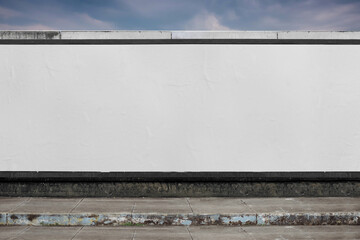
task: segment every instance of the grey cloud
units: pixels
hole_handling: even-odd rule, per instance
[[[198,0],[194,1],[186,0],[117,0],[91,1],[47,0],[49,1],[37,0],[30,1],[20,0],[8,1],[0,0],[0,29],[18,29],[22,27],[27,29],[32,27],[43,28],[78,30],[126,29],[133,30],[143,29],[178,30],[226,30],[230,29],[237,30],[360,30],[360,2],[345,0],[270,0],[266,1],[260,0]]]
[[[0,18],[6,19],[9,18],[17,17],[21,15],[21,13],[17,11],[7,8],[3,7],[0,6]]]

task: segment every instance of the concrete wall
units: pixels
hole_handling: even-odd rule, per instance
[[[276,44],[252,45],[232,44],[224,45],[212,44],[78,45],[19,45],[3,44],[0,48],[0,171],[236,171],[360,171],[360,45],[286,45]]]

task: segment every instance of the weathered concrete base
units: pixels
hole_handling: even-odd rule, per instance
[[[230,225],[234,226],[253,225],[360,225],[360,212],[345,212],[343,213],[271,213],[249,214],[236,214],[232,215],[226,214],[200,214],[144,214],[140,213],[134,214],[2,214],[2,220],[5,216],[6,221],[1,225],[14,226],[21,225],[44,226],[131,226],[154,225],[192,226],[207,225]]]
[[[193,226],[216,225],[233,226],[256,225],[360,225],[360,198],[235,198],[69,198],[0,198],[0,224],[6,226],[129,226],[155,225],[166,226]]]
[[[356,181],[349,181],[347,182],[180,182],[80,182],[0,182],[0,196],[13,197],[360,197],[360,182]]]
[[[257,214],[257,225],[360,225],[360,212],[354,213],[348,213],[342,212],[344,213],[335,212],[337,213],[277,213]]]
[[[208,215],[186,214],[149,214],[138,213],[136,214],[6,214],[6,226],[17,225],[48,226],[131,226],[154,225],[171,225],[178,226],[201,225],[257,225],[257,218],[256,214],[244,214],[230,215],[212,214]]]

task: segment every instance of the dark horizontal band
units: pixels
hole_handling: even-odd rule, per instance
[[[288,182],[311,181],[329,182],[340,181],[360,181],[360,172],[48,172],[16,171],[0,171],[0,182]]]
[[[360,39],[82,39],[78,40],[58,39],[52,39],[48,40],[44,39],[28,40],[22,40],[11,39],[9,40],[0,40],[0,45],[6,44],[9,45],[22,45],[26,44],[33,45],[79,45],[77,44],[86,45],[140,45],[163,44],[288,44],[311,45],[360,45]]]

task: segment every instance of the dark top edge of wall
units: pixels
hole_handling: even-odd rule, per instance
[[[309,181],[318,182],[351,181],[360,181],[360,172],[57,172],[47,172],[43,171],[39,172],[25,171],[0,171],[0,182],[290,182]]]
[[[289,45],[289,44],[312,45],[360,45],[360,39],[83,39],[69,40],[65,39],[49,40],[26,40],[7,39],[3,40],[0,40],[0,45],[80,45],[134,45],[177,44],[249,44],[284,44]]]

